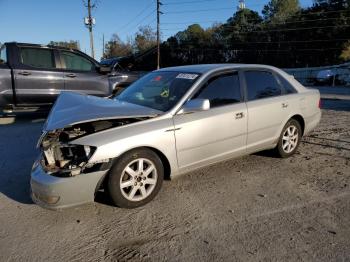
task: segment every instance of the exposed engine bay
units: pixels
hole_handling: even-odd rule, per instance
[[[71,142],[74,140],[87,135],[103,131],[109,129],[119,127],[147,119],[148,118],[132,118],[130,119],[121,119],[101,120],[73,125],[68,127],[47,132],[40,139],[38,143],[42,150],[42,155],[41,164],[45,171],[54,176],[65,177],[69,177],[78,175],[82,173],[89,173],[107,166],[111,159],[106,159],[102,161],[92,163],[88,163],[88,161],[96,150],[96,148],[92,146],[72,144]]]

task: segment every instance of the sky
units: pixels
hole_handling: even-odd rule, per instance
[[[83,6],[86,0],[0,0],[0,43],[12,41],[31,43],[46,44],[52,41],[61,41],[78,40],[82,51],[90,54],[90,46],[88,30],[82,22],[87,13],[87,9]],[[91,0],[97,3],[92,13],[96,20],[96,24],[93,29],[94,35],[95,57],[98,61],[102,54],[103,40],[103,34],[107,42],[115,32],[124,40],[131,36],[137,31],[139,26],[149,25],[156,29],[156,0]],[[204,27],[208,27],[214,22],[225,22],[237,10],[238,0],[160,0],[164,4],[160,7],[163,13],[160,19],[162,36],[163,40],[179,31],[184,30],[189,24],[198,23]],[[268,0],[245,0],[246,7],[260,12]],[[312,0],[299,0],[302,7],[312,6]]]

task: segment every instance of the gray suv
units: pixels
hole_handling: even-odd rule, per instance
[[[126,87],[140,76],[136,73],[132,73],[127,71],[117,71],[100,64],[95,60],[79,50],[65,48],[54,46],[46,46],[12,42],[14,43],[6,43],[1,47],[0,68],[0,108],[10,111],[17,108],[30,107],[40,107],[49,106],[53,104],[59,94],[63,91],[70,91],[103,97],[107,97],[112,95],[118,87]]]

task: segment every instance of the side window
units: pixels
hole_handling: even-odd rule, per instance
[[[31,48],[20,48],[21,58],[21,60],[22,64],[38,68],[55,68],[55,64],[54,57],[53,53],[51,49]]]
[[[74,53],[63,51],[61,51],[61,56],[63,59],[65,63],[67,71],[68,70],[87,71],[92,71],[95,67],[93,63],[84,57]]]
[[[6,63],[7,61],[6,48],[7,47],[3,46],[0,51],[0,61],[1,59],[0,63]]]
[[[265,98],[269,97],[278,96],[282,94],[281,88],[273,74],[269,72],[265,71],[246,71],[245,73],[245,77],[247,86],[248,100],[252,100]]]
[[[294,87],[290,84],[288,80],[287,80],[283,77],[278,75],[278,79],[281,85],[281,87],[282,85],[285,91],[285,94],[292,94],[297,92]]]
[[[194,97],[197,98],[208,99],[212,108],[229,104],[237,103],[241,101],[241,96],[239,80],[238,74],[237,72],[231,73],[214,77],[208,81]]]

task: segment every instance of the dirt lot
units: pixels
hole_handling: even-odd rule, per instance
[[[304,139],[298,153],[290,159],[278,159],[264,153],[224,162],[183,176],[174,181],[166,181],[158,197],[145,207],[132,210],[113,208],[103,194],[97,195],[97,203],[57,212],[43,209],[33,204],[29,197],[29,175],[32,163],[37,153],[34,148],[44,119],[34,116],[0,120],[0,261],[122,261],[126,260],[147,261],[191,261],[212,261],[216,260],[237,261],[350,261],[350,112],[324,110],[321,124],[316,131]]]

